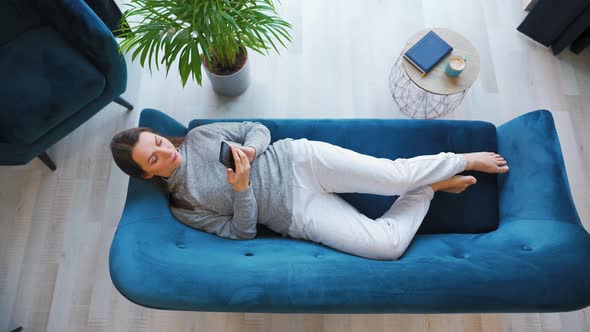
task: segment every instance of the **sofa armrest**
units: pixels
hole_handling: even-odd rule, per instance
[[[125,91],[127,79],[127,73],[125,60],[119,49],[118,43],[109,29],[87,4],[82,0],[37,0],[37,6],[43,20],[57,31],[76,48],[87,56],[94,65],[105,75],[107,83],[106,91],[118,96]]]
[[[551,112],[547,110],[538,110],[523,115],[497,127],[498,152],[506,159],[510,168],[509,172],[498,175],[498,186],[500,223],[521,219],[529,219],[556,220],[572,223],[576,222],[581,224],[571,193],[559,140]]]

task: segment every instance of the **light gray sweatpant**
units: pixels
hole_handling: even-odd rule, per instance
[[[429,208],[434,192],[429,185],[449,178],[465,170],[467,162],[463,156],[449,152],[442,152],[436,155],[428,155],[405,159],[401,158],[393,160],[365,155],[324,142],[300,139],[291,141],[293,148],[293,210],[292,221],[287,234],[293,238],[313,241],[350,254],[377,260],[396,260],[404,253],[420,226]],[[372,220],[334,193],[355,193],[355,192],[390,196],[401,195],[382,217]]]

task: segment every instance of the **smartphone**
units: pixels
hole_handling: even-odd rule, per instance
[[[221,144],[219,156],[219,161],[228,168],[231,168],[235,173],[235,162],[233,156],[233,154],[231,150],[230,145],[225,142],[222,141]]]

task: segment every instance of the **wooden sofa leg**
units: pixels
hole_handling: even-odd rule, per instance
[[[124,99],[120,97],[118,97],[114,99],[114,102],[121,105],[122,106],[127,108],[129,112],[130,111],[134,109],[133,105],[129,103],[129,102]]]
[[[38,155],[38,158],[48,167],[53,171],[57,170],[56,169],[56,166],[54,162],[51,159],[46,152],[41,153],[43,154]]]

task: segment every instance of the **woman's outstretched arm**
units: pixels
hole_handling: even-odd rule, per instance
[[[239,143],[246,147],[250,146],[254,148],[256,152],[255,158],[259,156],[266,151],[271,141],[271,137],[269,129],[261,123],[245,121],[246,122],[223,122],[213,123],[197,127],[203,130],[207,130],[221,135],[223,140]]]

